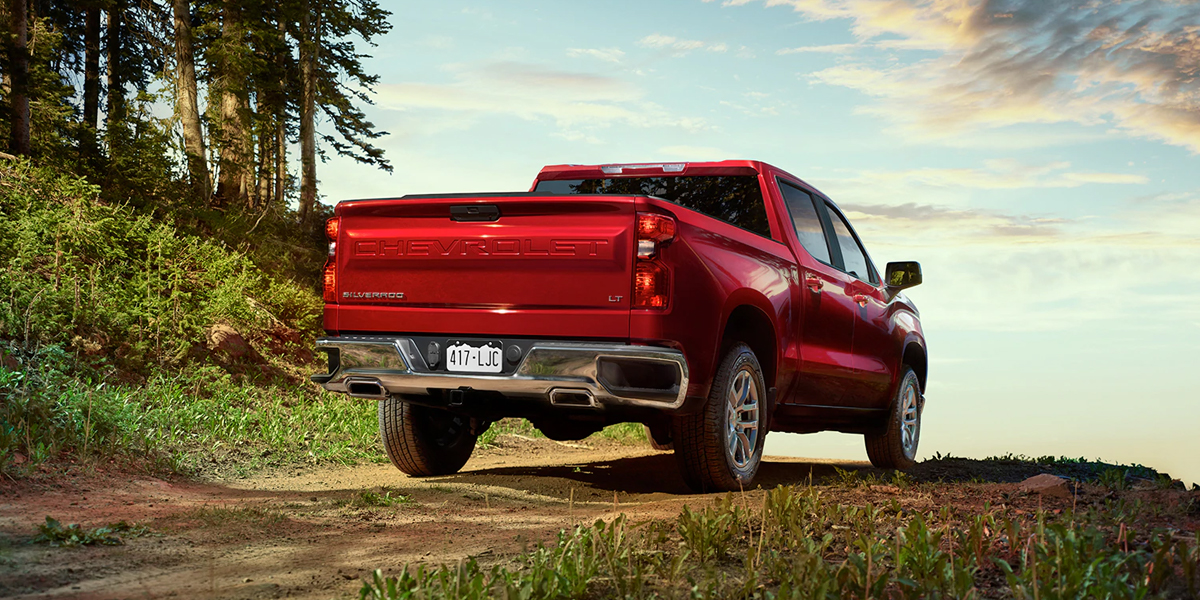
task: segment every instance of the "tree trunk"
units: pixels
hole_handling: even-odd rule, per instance
[[[285,108],[281,105],[278,109],[277,119],[275,123],[276,133],[275,151],[276,153],[274,195],[275,202],[280,206],[284,204],[287,173],[287,162]]]
[[[106,123],[121,122],[125,118],[124,73],[124,65],[122,61],[122,49],[123,39],[125,2],[121,0],[113,0],[111,7],[107,11],[107,41],[106,45],[107,57],[107,88]]]
[[[259,118],[257,129],[258,150],[257,155],[257,180],[253,199],[257,205],[269,202],[271,195],[270,185],[272,172],[271,161],[273,154],[271,145],[275,137],[271,134],[273,129],[271,121],[274,113],[269,106],[269,94],[260,89],[256,95],[256,113]]]
[[[235,48],[242,48],[247,43],[241,5],[237,0],[225,0],[222,12],[222,36],[225,47],[223,63],[220,67],[218,87],[220,131],[219,170],[216,196],[226,202],[247,203],[250,187],[253,156],[248,119],[249,113],[248,97],[246,88],[248,76],[237,57],[231,58]]]
[[[277,206],[284,206],[285,192],[287,173],[287,153],[286,142],[288,81],[287,76],[288,70],[284,54],[280,53],[275,56],[280,77],[278,83],[278,93],[275,106],[274,125],[275,130],[274,134],[275,168],[273,188],[273,198]],[[281,39],[286,39],[286,22],[281,19],[278,24]]]
[[[85,132],[85,136],[89,135],[93,138],[87,141],[94,145],[95,131],[98,127],[98,118],[100,74],[99,62],[100,58],[100,42],[101,32],[100,9],[94,5],[85,8],[85,31],[84,35],[85,53],[83,100],[83,115],[84,123],[91,129],[91,133]]]
[[[11,129],[10,152],[15,155],[28,155],[30,151],[30,114],[28,77],[27,28],[27,0],[11,0],[11,26],[13,39],[9,51],[10,56],[11,108]]]
[[[208,202],[211,195],[211,181],[207,163],[207,155],[198,106],[193,41],[189,0],[173,0],[173,6],[177,68],[176,78],[177,90],[177,108],[182,126],[185,152],[194,190],[203,202]]]
[[[300,53],[302,84],[301,97],[300,134],[302,167],[300,195],[300,221],[308,224],[316,199],[315,128],[315,114],[317,54],[320,46],[320,14],[313,15],[316,2],[309,2],[310,9],[305,11],[302,18],[302,38],[300,42]]]

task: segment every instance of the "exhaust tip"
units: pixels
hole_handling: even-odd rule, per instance
[[[552,405],[559,406],[589,407],[594,408],[598,406],[591,392],[586,390],[570,389],[555,389],[550,392],[550,401]]]
[[[349,396],[361,398],[379,399],[386,396],[386,392],[380,382],[376,381],[370,381],[358,380],[347,382],[347,391]]]

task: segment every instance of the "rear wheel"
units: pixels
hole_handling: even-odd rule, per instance
[[[761,367],[754,353],[747,345],[738,343],[727,351],[714,377],[707,402],[701,412],[676,418],[673,424],[672,440],[676,457],[685,481],[692,489],[703,492],[716,491],[731,491],[750,487],[760,465],[765,437],[765,406],[766,390]]]
[[[473,452],[477,436],[471,433],[469,419],[445,410],[416,405],[405,401],[400,397],[393,396],[379,401],[378,416],[382,441],[390,461],[401,471],[412,476],[430,476],[456,473],[463,467]]]
[[[914,466],[920,435],[920,430],[924,401],[918,378],[913,370],[905,366],[896,395],[892,402],[886,428],[882,433],[865,435],[865,442],[868,455],[872,465],[878,468],[905,469]]]
[[[665,443],[655,438],[654,432],[649,425],[644,425],[644,432],[652,449],[659,451],[669,451],[673,449],[673,443],[668,439]]]

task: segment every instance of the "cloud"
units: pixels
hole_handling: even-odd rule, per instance
[[[673,50],[675,56],[682,56],[691,51],[703,49],[708,51],[722,53],[728,51],[728,46],[724,42],[711,44],[698,40],[690,40],[654,33],[644,37],[636,43],[640,46],[653,49]]]
[[[572,58],[583,57],[590,57],[607,62],[620,63],[625,54],[621,49],[615,48],[588,49],[572,48],[567,49],[567,55]]]
[[[1192,192],[1158,194],[1131,200],[1114,216],[1134,231],[1152,231],[1174,236],[1182,242],[1200,248],[1200,189]]]
[[[853,88],[880,99],[864,111],[894,120],[901,133],[932,139],[947,138],[984,128],[1030,123],[1072,123],[1107,126],[1131,135],[1158,140],[1200,153],[1200,3],[1171,0],[1129,0],[1120,2],[1020,0],[766,0],[766,6],[789,6],[810,20],[848,19],[855,37],[887,51],[924,50],[937,52],[937,57],[906,62],[862,60],[812,73],[812,82]],[[744,5],[752,0],[729,0],[726,5]]]
[[[581,135],[580,128],[593,128],[623,123],[639,127],[676,127],[696,132],[708,127],[702,119],[671,114],[655,103],[644,100],[639,89],[620,79],[587,73],[550,69],[540,65],[509,61],[447,66],[454,79],[452,83],[433,83],[415,82],[378,85],[376,101],[381,108],[399,111],[421,110],[435,114],[456,113],[468,115],[503,114],[530,120],[549,118],[568,135]]]
[[[1149,181],[1145,176],[1134,174],[1079,171],[1070,171],[1071,163],[1063,161],[1040,165],[1030,165],[1011,160],[995,159],[984,161],[982,168],[926,168],[888,171],[876,170],[863,170],[853,177],[841,180],[886,188],[900,184],[939,187],[956,187],[974,189],[1061,188],[1073,188],[1088,184],[1143,184]]]
[[[1101,327],[1108,333],[1120,328],[1144,333],[1148,327],[1173,328],[1200,318],[1200,309],[1186,299],[1200,293],[1200,274],[1193,266],[1200,247],[1200,229],[1170,223],[1182,213],[1200,207],[1200,194],[1186,197],[1152,197],[1131,203],[1129,212],[1109,221],[1091,217],[1069,218],[913,202],[898,204],[840,204],[879,267],[893,260],[916,260],[922,262],[926,283],[913,292],[929,324],[952,330],[1023,331],[1049,331]],[[1161,286],[1129,286],[1128,281],[1171,282],[1165,293]]]
[[[800,53],[846,54],[853,52],[863,47],[861,44],[848,43],[846,44],[837,44],[784,48],[776,51],[776,55],[784,55]]]
[[[915,233],[928,237],[926,244],[935,239],[946,245],[989,243],[998,238],[1010,243],[1024,237],[1029,241],[1040,241],[1058,237],[1063,233],[1060,226],[1072,222],[1065,219],[1018,215],[1008,215],[989,210],[959,209],[910,202],[896,205],[873,204],[869,205],[847,203],[840,206],[850,220],[865,232],[878,232],[882,238],[908,237]]]

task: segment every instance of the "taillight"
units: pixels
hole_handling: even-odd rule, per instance
[[[650,259],[656,255],[659,247],[674,238],[676,233],[676,223],[670,216],[652,213],[638,213],[636,225],[637,241],[637,256],[641,259]]]
[[[323,297],[325,302],[330,303],[334,303],[337,301],[336,270],[334,258],[330,257],[325,264],[323,275]]]
[[[669,241],[675,237],[676,231],[676,221],[669,216],[652,213],[639,213],[637,220],[637,234],[639,240],[651,240],[657,242]]]
[[[637,213],[635,230],[637,239],[633,308],[643,308],[666,309],[668,302],[669,272],[655,259],[661,246],[671,241],[676,235],[676,222],[671,216],[654,213]]]
[[[336,243],[340,226],[340,217],[335,217],[327,220],[325,228],[325,232],[329,243],[328,254],[330,256],[334,256],[336,248]]]
[[[638,261],[636,265],[633,302],[634,308],[650,308],[661,309],[667,307],[669,293],[667,271],[655,261]]]
[[[326,235],[329,242],[328,257],[323,270],[323,300],[328,303],[335,303],[337,299],[336,248],[336,242],[340,226],[340,217],[335,217],[327,220],[325,230]]]

